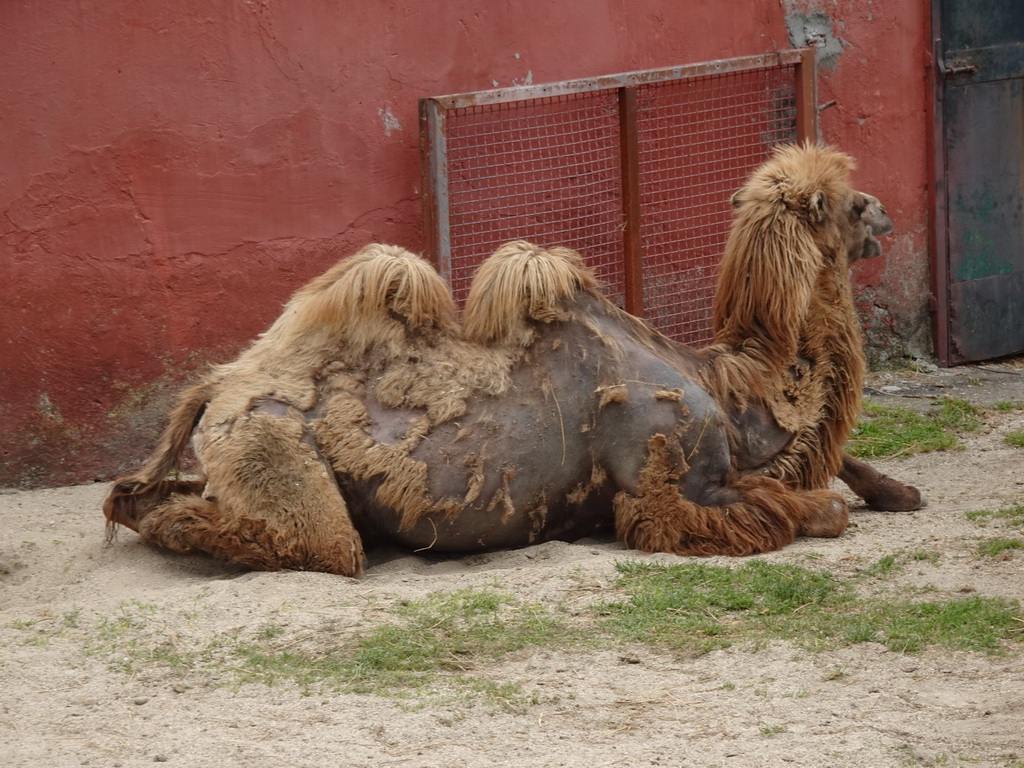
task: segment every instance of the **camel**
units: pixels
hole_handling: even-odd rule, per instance
[[[828,484],[838,475],[874,507],[917,508],[921,494],[842,453],[859,412],[864,360],[847,272],[849,260],[881,253],[874,235],[892,227],[879,201],[849,187],[853,159],[834,149],[807,145],[779,148],[734,197],[735,219],[723,258],[714,313],[715,343],[700,351],[677,344],[609,302],[577,252],[508,242],[482,264],[472,283],[460,324],[449,289],[429,262],[396,246],[371,244],[298,290],[271,327],[235,361],[219,366],[182,395],[156,450],[140,472],[116,480],[103,508],[111,541],[118,526],[128,527],[148,542],[180,553],[203,552],[261,570],[304,569],[358,577],[363,571],[365,548],[384,542],[419,551],[469,553],[612,532],[627,548],[684,555],[750,555],[782,548],[799,536],[838,537],[848,525],[849,505]],[[201,472],[197,480],[177,473],[190,440]]]

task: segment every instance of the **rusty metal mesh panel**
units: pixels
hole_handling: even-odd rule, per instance
[[[457,302],[464,303],[475,267],[500,245],[511,239],[528,239],[542,246],[566,245],[579,251],[601,279],[610,298],[622,307],[627,302],[659,330],[684,343],[699,346],[711,341],[711,311],[717,269],[731,221],[729,199],[749,172],[767,157],[772,146],[798,138],[798,103],[807,103],[806,78],[798,88],[804,53],[790,52],[556,84],[424,100],[444,113],[439,119],[426,112],[426,163],[431,193],[426,208],[435,255],[448,272]],[[626,218],[633,220],[639,206],[637,229],[626,231]],[[627,236],[639,232],[639,255]],[[628,288],[627,274],[640,283]]]
[[[701,346],[712,341],[711,312],[717,270],[731,221],[729,199],[753,168],[766,159],[773,145],[796,140],[795,74],[792,65],[727,73],[642,86],[638,93],[638,133],[640,172],[643,306],[645,319],[665,334],[688,345]]]
[[[606,91],[452,109],[446,115],[449,220],[451,236],[451,283],[458,304],[463,304],[473,272],[482,260],[503,243],[517,238],[543,246],[566,245],[580,252],[596,272],[611,299],[621,304],[624,290],[624,270],[621,245],[622,202],[617,91]]]

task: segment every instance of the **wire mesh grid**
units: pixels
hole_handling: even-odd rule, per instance
[[[541,246],[566,245],[580,252],[597,274],[609,298],[623,307],[626,297],[624,186],[629,172],[638,174],[641,253],[639,266],[643,316],[656,328],[676,340],[698,347],[712,340],[711,311],[717,269],[731,222],[729,197],[775,145],[797,139],[797,65],[792,62],[752,66],[724,66],[721,70],[636,84],[636,169],[626,169],[619,86],[484,103],[469,99],[443,110],[445,185],[438,196],[444,198],[451,286],[459,306],[463,305],[474,270],[484,258],[509,239],[527,239]]]
[[[723,252],[731,220],[729,199],[753,168],[765,160],[774,145],[796,140],[794,66],[780,66],[642,86],[638,94],[638,135],[640,171],[643,306],[645,318],[663,333],[683,343],[699,346],[712,341],[711,308],[715,289],[717,266]]]
[[[513,239],[525,239],[542,246],[566,245],[582,253],[601,280],[610,299],[621,303],[624,289],[624,268],[622,262],[622,200],[617,92],[608,90],[493,105],[465,107],[448,111],[446,122],[448,151],[449,215],[451,238],[451,282],[456,301],[463,304],[474,268],[501,244]]]

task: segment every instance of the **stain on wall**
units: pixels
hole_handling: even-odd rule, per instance
[[[106,478],[137,465],[152,445],[174,390],[213,362],[229,359],[271,322],[293,289],[368,241],[394,242],[415,250],[421,247],[417,98],[748,55],[789,47],[791,35],[824,35],[823,51],[835,55],[821,75],[821,101],[837,102],[822,114],[822,135],[861,159],[858,183],[884,199],[899,231],[896,260],[858,269],[857,278],[891,315],[894,333],[915,341],[928,281],[914,288],[925,260],[923,10],[858,0],[781,5],[775,0],[699,0],[689,3],[525,0],[514,5],[456,0],[437,7],[401,2],[197,3],[185,0],[94,0],[49,4],[15,0],[0,4],[0,106],[4,135],[0,155],[0,485],[47,485]]]
[[[800,47],[811,46],[816,47],[819,67],[825,71],[835,71],[839,58],[843,51],[844,43],[836,34],[836,21],[821,10],[803,11],[794,9],[786,11],[785,19],[791,47]],[[795,5],[787,1],[783,7]]]

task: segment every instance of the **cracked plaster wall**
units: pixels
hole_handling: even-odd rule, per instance
[[[857,263],[853,270],[854,287],[868,345],[868,356],[874,365],[883,365],[907,356],[929,357],[933,353],[931,319],[929,308],[931,271],[928,240],[927,177],[930,91],[927,79],[930,4],[924,0],[894,4],[880,0],[780,0],[790,45],[816,45],[819,50],[819,105],[829,105],[819,114],[822,139],[838,145],[859,161],[854,183],[883,200],[895,225],[895,232],[883,240],[884,257]]]
[[[858,280],[889,313],[896,333],[917,338],[891,300],[918,302],[919,258],[924,249],[923,140],[892,143],[894,128],[921,138],[922,84],[891,43],[897,37],[919,48],[923,33],[906,9],[864,13],[854,1],[797,7],[771,0],[701,0],[691,3],[561,3],[527,0],[514,6],[456,0],[438,9],[391,0],[369,3],[148,0],[82,0],[48,5],[13,0],[0,8],[0,115],[6,138],[0,150],[0,381],[0,485],[45,485],[106,478],[137,465],[152,445],[175,390],[209,362],[228,359],[271,321],[290,293],[307,279],[370,240],[396,243],[421,248],[417,99],[422,96],[559,80],[757,53],[788,47],[796,12],[821,25],[823,13],[840,43],[832,69],[822,74],[822,101],[836,98],[837,106],[823,113],[823,135],[861,158],[863,185],[885,199],[900,232],[892,258],[858,272]]]

